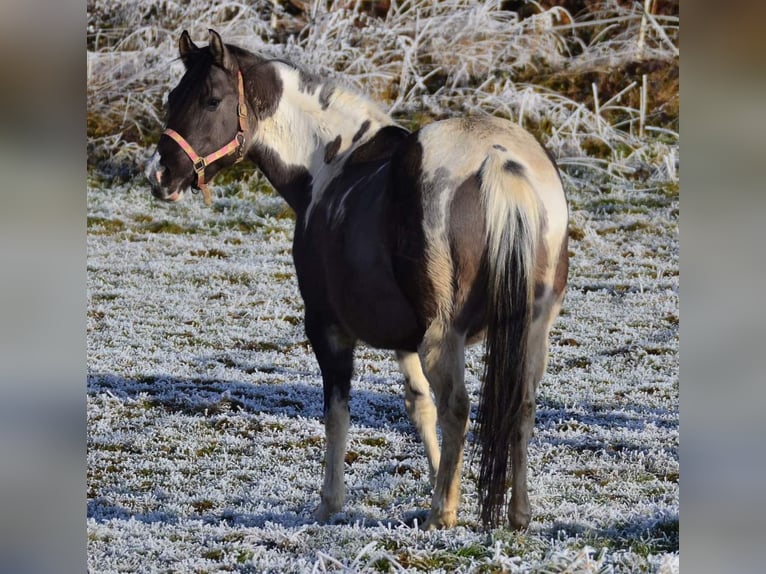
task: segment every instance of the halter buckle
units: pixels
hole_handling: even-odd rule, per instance
[[[236,141],[238,142],[238,146],[235,153],[236,154],[235,158],[235,162],[240,162],[244,158],[245,150],[245,137],[244,132],[240,131],[235,137]]]
[[[206,162],[204,158],[200,158],[195,162],[194,163],[194,171],[198,173],[198,174],[204,172],[206,166]]]

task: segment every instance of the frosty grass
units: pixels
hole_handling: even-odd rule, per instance
[[[319,499],[323,459],[322,391],[319,370],[303,330],[302,309],[291,258],[292,221],[281,199],[259,185],[231,183],[215,186],[219,196],[210,210],[191,194],[180,205],[166,206],[152,200],[144,182],[108,189],[94,180],[88,190],[88,567],[90,572],[361,572],[382,571],[479,572],[678,572],[679,476],[678,447],[678,187],[569,186],[571,271],[564,308],[552,331],[549,367],[539,391],[536,430],[530,445],[530,494],[533,516],[528,532],[482,531],[477,520],[476,473],[478,458],[470,432],[458,528],[426,533],[415,528],[431,501],[423,449],[403,410],[402,381],[391,352],[360,346],[356,355],[346,473],[348,496],[344,510],[327,525],[315,524],[311,514]],[[483,348],[478,345],[467,352],[466,381],[474,406],[479,392]]]

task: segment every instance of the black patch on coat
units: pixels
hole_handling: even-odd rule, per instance
[[[416,313],[418,323],[423,333],[436,313],[434,290],[426,273],[425,239],[423,227],[423,201],[422,168],[423,149],[414,132],[399,147],[392,159],[390,190],[388,194],[388,213],[386,217],[389,226],[388,239],[392,253],[393,270],[398,283]]]
[[[361,125],[359,129],[352,138],[352,142],[355,143],[369,130],[371,124],[369,120],[365,120]]]
[[[297,221],[293,251],[299,284],[307,313],[321,311],[325,322],[333,324],[346,334],[379,348],[415,351],[424,332],[417,319],[417,315],[394,273],[388,195],[391,183],[391,156],[397,147],[390,147],[389,155],[372,162],[354,163],[344,162],[342,170],[327,185],[307,221]]]
[[[524,166],[514,160],[508,159],[503,163],[503,169],[507,172],[520,177],[525,175],[525,170]]]
[[[326,145],[325,149],[324,160],[325,163],[328,164],[335,158],[341,146],[342,140],[341,136],[339,134],[336,138]]]
[[[382,128],[372,137],[366,142],[353,151],[348,161],[349,165],[374,161],[390,158],[397,149],[405,140],[409,136],[409,132],[403,128],[391,125]]]
[[[302,166],[285,164],[282,160],[271,148],[259,143],[253,143],[249,149],[248,157],[263,173],[277,191],[295,212],[298,220],[301,221],[310,203],[313,178],[306,168]]]
[[[283,62],[298,70],[298,89],[303,93],[314,94],[321,85],[321,88],[318,97],[319,102],[322,110],[326,110],[330,104],[330,100],[335,90],[335,88],[331,81],[322,78],[312,73],[297,67],[293,64],[289,62]]]
[[[246,98],[249,102],[257,119],[262,120],[271,116],[276,112],[283,93],[283,83],[276,69],[268,62],[260,62],[243,70],[243,75]]]

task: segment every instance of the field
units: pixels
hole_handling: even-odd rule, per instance
[[[586,2],[588,9],[534,9],[522,2],[411,2],[391,5],[384,19],[317,3],[297,15],[264,4],[161,2],[161,7],[117,1],[88,4],[88,567],[90,572],[380,572],[393,571],[496,572],[675,572],[679,571],[678,350],[678,229],[677,6],[657,1],[648,14],[615,2]],[[570,203],[570,280],[564,311],[552,330],[550,366],[539,391],[536,430],[530,446],[530,495],[534,516],[528,532],[482,531],[478,524],[475,486],[478,457],[469,433],[460,525],[451,531],[422,532],[415,527],[430,499],[425,454],[404,412],[402,380],[390,353],[360,346],[352,388],[346,508],[327,525],[314,524],[310,515],[318,500],[323,454],[321,379],[302,326],[302,310],[290,254],[293,214],[257,173],[242,169],[213,181],[217,196],[209,209],[195,195],[171,207],[153,201],[140,172],[162,125],[162,98],[182,73],[174,42],[185,27],[203,44],[208,25],[217,28],[227,41],[284,56],[374,95],[408,128],[450,115],[483,111],[520,121],[546,143],[560,162]],[[480,390],[482,346],[468,351],[467,382],[474,406]]]

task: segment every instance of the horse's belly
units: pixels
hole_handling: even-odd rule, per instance
[[[387,277],[385,273],[367,272],[354,272],[344,277],[344,281],[336,286],[335,306],[344,325],[355,337],[374,347],[401,350],[415,350],[423,335],[423,329],[419,325],[414,311],[394,281],[393,276]]]

